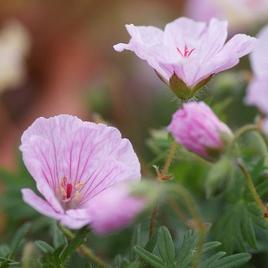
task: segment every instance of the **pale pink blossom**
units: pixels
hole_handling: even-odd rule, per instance
[[[130,142],[122,138],[120,132],[114,127],[82,121],[76,117],[67,115],[61,115],[49,118],[39,118],[22,134],[22,143],[20,147],[25,165],[35,181],[38,190],[42,196],[38,196],[30,189],[22,189],[24,201],[41,213],[57,220],[68,227],[76,229],[88,224],[96,231],[102,233],[112,231],[123,227],[130,222],[142,208],[141,200],[130,195],[129,184],[140,181],[140,164]]]
[[[268,26],[265,26],[257,36],[258,37],[258,41],[255,48],[252,53],[250,58],[254,76],[248,87],[246,98],[246,104],[257,106],[262,113],[268,116],[268,104],[267,106],[268,94],[268,57],[267,53],[268,41]],[[264,123],[264,128],[268,133],[268,117],[267,118]]]
[[[146,27],[142,26],[126,25],[127,30],[131,37],[128,44],[121,43],[114,46],[115,50],[120,52],[124,50],[128,50],[132,51],[140,58],[146,61],[154,69],[164,82],[168,84],[178,97],[185,99],[191,98],[198,89],[200,88],[215,74],[230,68],[238,64],[239,58],[251,52],[255,42],[255,38],[242,34],[238,34],[226,43],[227,35],[227,22],[216,19],[211,19],[209,23],[197,22],[187,18],[182,17],[166,25],[164,31],[158,28],[151,26]]]
[[[209,160],[216,160],[224,150],[228,142],[232,140],[233,135],[231,131],[227,125],[220,121],[210,108],[203,102],[190,102],[183,105],[183,107],[173,114],[172,121],[168,127],[168,131],[172,134],[174,138],[178,143],[183,145],[186,149],[199,155]]]
[[[268,12],[268,0],[187,0],[186,7],[186,15],[194,19],[208,21],[212,18],[215,17],[222,19],[226,19],[230,23],[230,27],[232,31],[242,30],[240,29],[250,30],[255,28],[259,23],[267,20]]]

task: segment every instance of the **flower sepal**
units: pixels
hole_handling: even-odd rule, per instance
[[[220,137],[222,144],[222,146],[220,147],[208,147],[206,148],[207,156],[207,160],[211,162],[216,162],[220,160],[223,155],[228,149],[229,147],[232,143],[234,137],[233,134],[228,132],[229,133],[222,132],[221,134],[220,132]]]
[[[205,79],[201,81],[196,85],[193,87],[189,87],[185,84],[183,80],[182,80],[174,73],[171,77],[169,81],[169,85],[171,89],[175,94],[177,97],[183,100],[188,100],[190,99],[209,82],[212,77],[212,75]]]

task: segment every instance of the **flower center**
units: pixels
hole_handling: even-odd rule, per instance
[[[75,183],[75,184],[68,182],[66,177],[65,176],[61,179],[59,187],[59,197],[60,201],[66,210],[68,208],[73,208],[77,205],[81,198],[80,197],[80,191],[84,184],[80,182]]]
[[[181,56],[185,58],[190,57],[193,52],[195,49],[196,48],[189,49],[187,45],[185,45],[183,50],[182,50],[179,48],[177,48],[177,50]]]

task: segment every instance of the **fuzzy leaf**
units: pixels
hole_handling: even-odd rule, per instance
[[[52,253],[54,252],[54,248],[44,241],[38,240],[39,241],[35,241],[36,246],[44,253]]]
[[[144,260],[150,264],[155,268],[166,268],[166,267],[160,257],[157,256],[142,248],[143,247],[136,246],[134,249],[137,254]]]
[[[170,264],[175,262],[175,249],[173,241],[169,231],[166,227],[161,227],[159,228],[158,237],[158,249],[161,256],[165,263]]]
[[[15,254],[18,248],[19,248],[23,241],[26,234],[29,230],[30,228],[30,224],[24,224],[24,225],[20,227],[18,231],[16,232],[14,237],[11,243],[10,248],[11,249],[10,252],[9,257],[12,258]]]

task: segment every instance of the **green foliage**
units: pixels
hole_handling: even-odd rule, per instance
[[[197,240],[198,242],[197,235],[193,231],[189,231],[185,233],[183,240],[178,250],[178,252],[176,255],[176,248],[170,233],[166,227],[161,227],[158,232],[157,242],[155,248],[151,251],[136,245],[135,249],[136,253],[150,266],[156,268],[174,268],[178,267],[183,268],[190,268],[195,260],[196,256]],[[248,262],[250,258],[250,254],[246,253],[243,253],[226,256],[226,253],[222,251],[216,251],[222,243],[216,242],[209,242],[204,244],[202,259],[198,265],[198,267],[203,268],[234,268],[239,267],[244,264]]]
[[[25,242],[24,238],[28,232],[30,228],[30,224],[26,224],[20,227],[14,235],[14,236],[9,245],[5,245],[5,244],[0,246],[0,266],[1,268],[12,267],[16,267],[20,264],[15,259],[18,252],[21,248],[22,246]]]
[[[264,236],[268,237],[268,222],[265,220],[264,215],[253,199],[251,194],[245,183],[243,176],[237,171],[231,179],[232,181],[224,199],[225,201],[225,207],[222,208],[221,213],[212,228],[213,237],[217,240],[221,241],[224,250],[230,253],[237,251],[241,252],[246,251],[250,248],[256,250],[258,249],[258,245],[256,235],[257,229],[261,229]],[[256,184],[256,188],[260,196],[265,196],[268,192],[268,188],[266,176],[263,175],[267,169],[262,161],[252,166],[251,174]]]
[[[66,267],[65,265],[73,254],[79,247],[81,244],[85,242],[86,235],[88,234],[88,230],[84,228],[77,232],[77,233],[74,238],[70,240],[64,239],[63,238],[63,234],[60,234],[60,230],[54,231],[54,246],[49,245],[49,244],[44,241],[36,241],[35,243],[38,248],[42,253],[41,260],[40,258],[40,263],[42,263],[43,267]],[[58,238],[61,237],[60,239]]]

